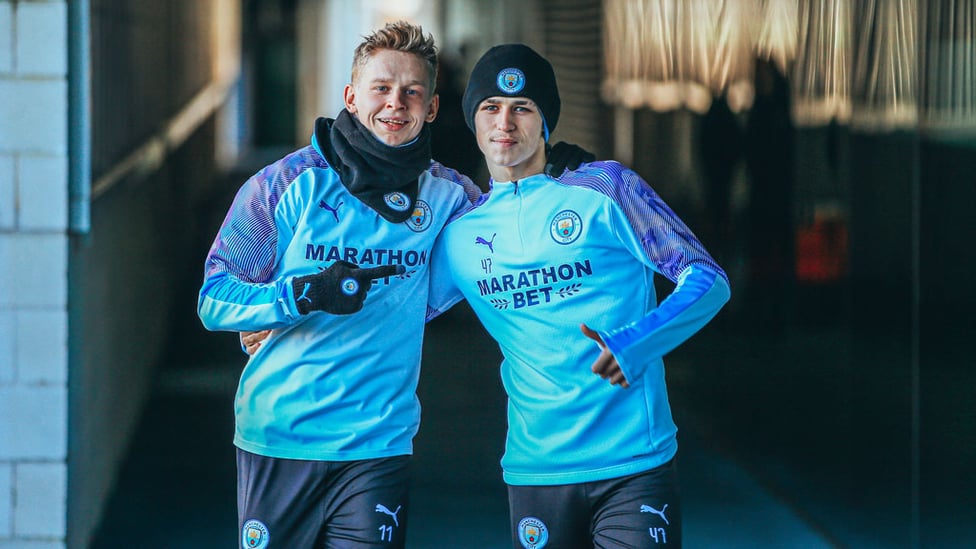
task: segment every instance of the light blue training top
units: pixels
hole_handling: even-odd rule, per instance
[[[421,411],[416,395],[432,245],[445,222],[480,192],[467,178],[435,162],[419,178],[419,195],[411,216],[403,223],[390,223],[349,193],[313,143],[264,168],[241,187],[206,258],[205,277],[199,296],[198,313],[207,329],[237,331],[273,328],[273,333],[249,360],[241,376],[235,403],[236,425],[234,443],[243,450],[270,457],[332,461],[356,460],[410,454]],[[303,317],[296,310],[291,282],[295,276],[312,274],[341,259],[366,267],[402,263],[405,274],[375,281],[360,312],[345,316],[316,311]],[[387,203],[400,203],[395,195]]]
[[[662,357],[702,328],[730,298],[728,278],[689,229],[636,173],[615,162],[594,162],[556,179],[540,174],[514,182],[492,182],[492,191],[446,226],[433,252],[429,319],[465,297],[503,353],[501,377],[508,396],[508,434],[502,464],[505,482],[512,485],[553,485],[603,480],[646,471],[669,461],[677,451],[676,431],[668,401]],[[580,331],[581,322],[598,331],[620,365],[631,387],[613,386],[590,370],[601,349]],[[653,279],[658,273],[676,284],[672,292],[658,305]]]

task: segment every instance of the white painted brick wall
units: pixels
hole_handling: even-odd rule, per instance
[[[0,539],[11,536],[13,529],[13,467],[8,463],[0,462]]]
[[[30,386],[22,384],[0,387],[0,457],[0,461],[25,460],[62,460],[66,458],[67,450],[67,392],[65,386]]]
[[[18,6],[16,14],[16,29],[15,64],[17,72],[23,74],[38,74],[64,76],[67,72],[67,5],[62,2],[21,2]]]
[[[11,229],[15,226],[16,220],[15,216],[17,196],[15,183],[16,177],[14,157],[10,155],[0,154],[0,232]]]
[[[43,156],[29,155],[21,157],[17,171],[19,182],[18,188],[19,204],[18,228],[22,230],[66,230],[68,218],[67,179],[67,159],[63,156]]]
[[[5,73],[12,72],[13,68],[14,34],[12,4],[7,0],[0,0],[0,74]]]
[[[5,274],[9,279],[11,297],[13,306],[29,308],[66,307],[67,301],[67,234],[48,234],[16,233],[5,240],[0,235],[0,257],[3,257],[2,242],[6,240],[6,269],[12,272]]]
[[[64,549],[66,545],[62,542],[51,541],[19,540],[13,540],[5,541],[0,538],[0,549]]]
[[[64,78],[56,80],[15,79],[8,80],[0,79],[0,97],[5,98],[0,103],[0,120],[3,120],[3,127],[0,131],[0,152],[18,151],[27,152],[39,151],[66,155],[67,110],[67,82]]]
[[[15,326],[14,321],[15,315],[13,311],[8,309],[0,308],[0,387],[11,384],[15,378]],[[2,498],[2,491],[0,491],[0,498]]]
[[[64,0],[22,1],[0,0],[0,117],[0,549],[64,549],[66,536],[68,391],[67,236],[68,203],[67,142],[68,3]]]
[[[59,537],[64,535],[66,524],[66,465],[62,463],[28,463],[15,465],[15,475],[14,535],[18,537]]]
[[[17,379],[20,383],[29,385],[63,385],[67,383],[67,312],[62,309],[48,311],[21,310],[16,315],[15,363],[17,364]]]
[[[17,235],[0,232],[0,309],[10,309],[14,302],[13,289],[14,285],[13,281],[16,265],[10,252],[12,243]]]

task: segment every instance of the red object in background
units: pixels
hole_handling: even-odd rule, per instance
[[[827,283],[841,281],[847,274],[848,235],[847,226],[843,218],[837,215],[822,215],[816,214],[812,224],[799,228],[796,234],[796,277],[799,282],[816,283]]]

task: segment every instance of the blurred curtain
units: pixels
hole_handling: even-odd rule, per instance
[[[857,4],[861,8],[854,13],[853,53],[851,125],[862,130],[883,130],[916,127],[918,120],[918,34],[917,30],[918,14],[916,0],[863,0]]]
[[[684,107],[700,113],[707,111],[713,94],[749,85],[754,30],[750,24],[754,20],[755,0],[745,0],[741,2],[717,2],[713,0],[605,0],[605,77],[602,92],[606,101],[632,108],[646,106],[659,112]]]
[[[793,114],[794,121],[801,126],[827,125],[833,118],[842,123],[849,120],[851,107],[850,103],[851,41],[851,2],[847,0],[801,0],[799,4],[798,19],[795,36],[797,41],[796,55],[788,72],[791,78]]]
[[[605,101],[629,108],[648,107],[659,112],[681,108],[705,113],[713,96],[726,95],[731,108],[738,112],[751,106],[753,73],[756,58],[770,60],[791,79],[793,119],[800,126],[820,126],[835,121],[866,131],[886,131],[920,126],[931,129],[973,128],[976,124],[976,0],[604,0],[605,75],[602,90]]]
[[[923,49],[919,56],[921,76],[919,90],[922,128],[945,131],[972,130],[976,125],[976,0],[928,0],[921,16],[921,27]]]

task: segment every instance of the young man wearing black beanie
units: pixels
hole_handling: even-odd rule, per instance
[[[552,65],[527,46],[510,43],[490,49],[473,68],[463,101],[466,121],[476,136],[492,176],[489,192],[445,226],[433,252],[428,320],[465,298],[502,350],[501,376],[509,397],[507,446],[501,463],[509,494],[513,546],[529,549],[640,548],[681,545],[681,518],[674,460],[677,450],[676,430],[669,408],[662,357],[702,328],[731,296],[727,276],[695,236],[639,175],[616,162],[593,162],[554,178],[544,173],[546,141],[559,120],[560,102]],[[655,273],[675,282],[674,290],[659,303],[655,294]]]

